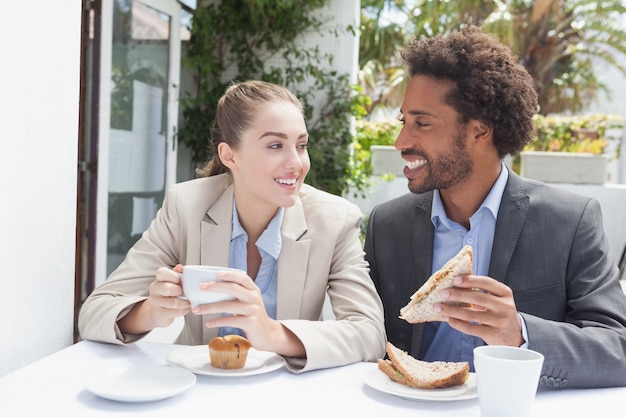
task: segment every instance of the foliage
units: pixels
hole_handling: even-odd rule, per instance
[[[577,152],[599,154],[609,151],[609,144],[615,145],[610,149],[612,157],[619,157],[621,138],[626,127],[626,117],[610,114],[590,114],[577,116],[551,116],[535,115],[533,120],[535,125],[535,138],[523,150],[571,152]],[[373,121],[361,120],[356,123],[356,135],[353,143],[355,171],[366,177],[372,176],[371,159],[371,145],[393,145],[402,126],[394,121]],[[516,154],[513,158],[513,169],[519,173],[520,156]]]
[[[309,153],[311,161],[311,169],[307,177],[306,182],[316,187],[338,195],[344,195],[347,190],[351,188],[360,192],[366,189],[369,184],[360,172],[356,170],[352,161],[350,149],[354,134],[352,126],[354,120],[353,115],[360,117],[364,114],[364,105],[367,101],[366,97],[361,94],[357,86],[349,86],[342,76],[333,85],[324,79],[320,88],[324,88],[332,105],[323,107],[321,112],[315,123],[309,125],[309,133],[313,140],[314,145],[309,147]]]
[[[190,40],[184,61],[185,66],[192,72],[195,90],[181,101],[183,123],[179,135],[179,140],[192,149],[194,161],[201,162],[210,158],[209,130],[215,116],[216,103],[232,80],[259,79],[285,85],[300,97],[304,103],[311,143],[309,150],[313,165],[306,181],[321,189],[337,194],[343,194],[352,176],[349,149],[352,139],[351,125],[355,115],[362,115],[365,99],[356,87],[350,84],[348,76],[333,70],[333,56],[321,52],[318,47],[304,48],[302,40],[309,35],[338,36],[337,30],[324,29],[324,21],[316,17],[313,12],[328,5],[329,0],[285,0],[278,2],[263,0],[233,1],[199,5],[193,17]],[[344,28],[350,32],[354,28]]]
[[[626,124],[626,118],[609,114],[592,114],[581,116],[548,116],[536,115],[534,119],[536,134],[532,142],[527,145],[524,150],[571,152],[583,153],[602,154],[610,141],[620,141],[622,132]]]
[[[401,128],[401,124],[396,121],[376,121],[360,120],[356,122],[356,133],[353,144],[353,158],[355,167],[358,167],[358,171],[369,177],[372,175],[371,156],[371,145],[382,145],[393,146]]]
[[[409,40],[406,30],[402,25],[392,21],[383,21],[382,16],[384,10],[405,14],[408,10],[402,0],[361,0],[361,14],[359,46],[359,67],[358,80],[359,84],[371,99],[367,109],[368,118],[374,117],[379,110],[399,107],[408,79],[405,68],[400,62],[397,52],[407,44]]]
[[[370,179],[372,175],[371,154],[371,145],[382,145],[393,146],[401,128],[401,124],[396,121],[378,121],[358,120],[355,125],[356,129],[356,134],[353,139],[352,146],[352,176],[350,180],[350,188],[357,191],[354,196],[363,195],[365,190],[367,190],[371,185]]]
[[[529,72],[535,81],[539,92],[540,114],[547,114],[565,112],[580,112],[603,91],[610,99],[610,89],[595,75],[595,66],[599,63],[607,63],[626,75],[626,67],[617,60],[616,56],[626,56],[626,32],[624,31],[622,19],[626,10],[626,4],[619,0],[538,0],[531,2],[518,0],[511,2],[506,10],[492,12],[484,21],[485,28],[501,38],[520,58],[520,62]]]
[[[626,4],[619,0],[534,0],[489,1],[469,0],[418,0],[409,2],[400,0],[363,0],[361,49],[367,48],[371,51],[360,64],[360,83],[372,97],[372,113],[375,106],[398,106],[397,98],[402,96],[393,89],[403,90],[405,83],[401,78],[399,62],[388,57],[397,57],[399,51],[413,38],[449,33],[459,29],[459,25],[469,19],[483,26],[484,30],[498,37],[516,53],[535,81],[538,88],[541,114],[582,111],[603,93],[610,100],[612,91],[595,75],[596,64],[606,63],[626,75],[626,68],[617,57],[626,56],[626,33],[621,22],[626,11]],[[407,18],[407,22],[400,26],[381,19],[383,10],[393,10]]]

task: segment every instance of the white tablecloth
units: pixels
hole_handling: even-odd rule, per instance
[[[120,346],[84,341],[0,378],[0,417],[35,416],[165,416],[169,417],[188,416],[238,416],[294,415],[317,416],[374,416],[378,417],[427,416],[479,416],[478,399],[450,402],[431,402],[406,400],[377,391],[364,384],[365,377],[377,366],[373,363],[361,363],[330,369],[293,374],[284,369],[265,374],[242,378],[226,378],[198,375],[196,384],[186,392],[164,400],[142,403],[123,403],[100,398],[85,390],[82,384],[82,376],[88,372],[109,367],[133,364],[166,364],[166,356],[169,351],[183,348],[177,345],[149,342],[140,342],[131,346]],[[532,417],[577,416],[626,416],[626,388],[606,389],[574,390],[539,392],[534,405]]]

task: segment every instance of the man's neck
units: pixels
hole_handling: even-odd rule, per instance
[[[473,171],[471,175],[465,181],[447,189],[440,189],[439,191],[442,202],[448,218],[468,229],[470,228],[470,218],[480,207],[488,195],[501,172],[502,166],[498,165],[497,169],[495,168],[487,170]]]

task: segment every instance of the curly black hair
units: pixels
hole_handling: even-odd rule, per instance
[[[454,81],[455,85],[446,96],[446,103],[455,109],[459,114],[459,121],[464,124],[471,120],[479,120],[494,128],[494,144],[501,158],[509,154],[513,155],[522,150],[525,144],[533,138],[534,133],[533,116],[538,110],[537,94],[532,78],[510,49],[493,36],[482,32],[481,28],[471,23],[464,25],[460,31],[445,35],[439,35],[429,38],[422,36],[401,52],[401,58],[408,66],[411,77],[417,74]]]

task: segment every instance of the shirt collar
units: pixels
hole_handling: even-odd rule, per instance
[[[256,243],[258,247],[266,252],[275,259],[277,259],[282,246],[282,239],[280,230],[284,215],[284,207],[279,207],[276,213]],[[236,203],[233,199],[233,209],[232,230],[231,241],[243,235],[247,238],[247,234],[240,223],[236,207]]]
[[[489,210],[495,219],[497,219],[497,215],[502,197],[508,178],[508,170],[504,163],[501,163],[501,171],[496,181],[492,187],[489,193],[477,211],[477,213],[485,209]],[[438,189],[434,190],[431,215],[431,221],[436,228],[440,222],[450,228],[450,224],[441,200],[440,194]]]

